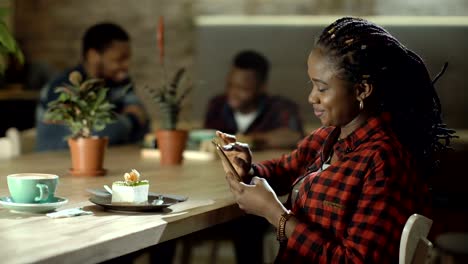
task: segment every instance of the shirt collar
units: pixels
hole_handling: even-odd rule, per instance
[[[365,123],[355,130],[345,138],[338,140],[337,144],[335,144],[334,150],[340,158],[344,155],[352,152],[361,144],[369,140],[373,136],[377,133],[382,131],[386,127],[390,120],[390,116],[387,112],[378,116],[370,117]]]
[[[237,123],[236,125],[234,114],[235,116],[235,114],[234,110],[230,107],[227,101],[227,96],[224,97],[225,101],[223,108],[223,113],[226,118],[225,121],[226,122],[236,131],[238,130]],[[264,94],[260,96],[259,101],[258,107],[256,111],[256,117],[246,130],[243,132],[245,133],[249,132],[250,128],[257,120],[267,109],[266,108],[268,104],[268,101],[269,97],[265,94]]]

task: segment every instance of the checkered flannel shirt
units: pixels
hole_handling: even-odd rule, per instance
[[[340,131],[332,127],[323,127],[315,131],[303,140],[293,152],[278,159],[255,164],[254,169],[256,174],[267,179],[278,194],[286,194],[294,183],[305,177],[301,184],[297,198],[292,204],[292,211],[299,221],[287,243],[282,244],[276,260],[277,263],[397,263],[400,237],[405,223],[410,215],[419,211],[427,196],[427,187],[421,181],[411,156],[387,127],[388,120],[382,117],[371,117],[366,123],[344,139],[336,141],[334,145],[328,144],[338,156],[338,160],[325,170],[320,171],[322,146],[327,146],[328,136]]]

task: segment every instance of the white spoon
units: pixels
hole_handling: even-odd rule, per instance
[[[164,202],[163,197],[162,195],[158,195],[158,197],[152,201],[152,205],[162,205]]]
[[[112,194],[112,189],[107,185],[102,186],[111,194]]]

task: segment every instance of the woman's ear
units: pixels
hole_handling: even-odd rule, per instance
[[[369,97],[372,94],[373,90],[373,85],[368,83],[361,83],[355,85],[356,97],[356,98],[358,101],[362,101]]]

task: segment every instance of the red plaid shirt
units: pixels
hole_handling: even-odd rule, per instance
[[[293,203],[292,210],[299,222],[290,238],[281,247],[276,261],[282,263],[398,263],[400,237],[405,223],[410,215],[418,212],[428,190],[420,180],[412,158],[395,136],[387,127],[384,118],[372,117],[368,122],[344,139],[336,141],[339,130],[332,127],[324,127],[317,130],[303,140],[291,154],[283,156],[279,159],[262,162],[254,166],[255,172],[262,177],[266,178],[278,194],[286,194],[294,183],[305,177],[301,184],[297,198]],[[318,171],[322,163],[322,146],[332,148],[339,159],[324,171]]]

